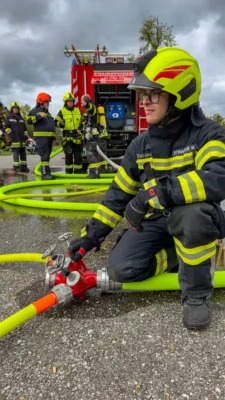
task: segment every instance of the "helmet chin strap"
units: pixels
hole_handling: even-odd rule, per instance
[[[173,119],[178,118],[182,115],[183,112],[182,111],[175,108],[174,105],[176,101],[176,100],[175,96],[170,95],[168,108],[167,112],[161,121],[156,124],[156,126],[160,128],[165,126],[173,120]]]

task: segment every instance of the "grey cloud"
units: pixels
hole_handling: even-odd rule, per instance
[[[4,18],[15,26],[21,26],[33,24],[37,25],[41,23],[47,19],[48,15],[48,11],[51,0],[47,1],[43,0],[21,0],[17,1],[11,0],[1,0],[1,14],[0,18]]]
[[[225,13],[225,4],[223,0],[188,0],[159,0],[155,2],[147,0],[140,0],[136,3],[132,0],[48,0],[21,0],[17,1],[11,0],[1,0],[0,30],[1,34],[1,21],[7,21],[11,30],[10,34],[2,32],[1,38],[0,76],[1,82],[1,98],[7,95],[3,93],[13,93],[13,82],[17,82],[17,87],[25,88],[29,92],[34,92],[38,86],[47,90],[47,86],[70,85],[70,70],[72,57],[67,59],[62,52],[66,43],[69,47],[72,43],[78,48],[90,49],[95,47],[97,43],[101,46],[106,45],[110,51],[127,51],[138,50],[140,44],[138,40],[140,28],[145,18],[151,15],[156,15],[163,22],[174,26],[174,34],[185,34],[198,25],[199,20],[206,19],[210,16],[221,16],[217,23],[221,33],[221,41],[216,43],[219,49],[223,46],[222,36],[223,30],[222,26]],[[209,54],[217,53],[215,44],[216,36],[212,33],[209,43]],[[211,62],[209,73],[211,72]]]

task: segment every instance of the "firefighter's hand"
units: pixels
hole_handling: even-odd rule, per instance
[[[44,112],[39,112],[39,114],[42,118],[46,118],[47,116],[48,115]]]
[[[132,227],[132,228],[138,232],[142,232],[143,231],[143,227],[141,223],[147,211],[153,212],[156,207],[156,200],[158,203],[158,198],[156,194],[154,186],[149,189],[143,190],[141,188],[135,198],[131,200],[128,204],[126,208],[126,217],[129,223]]]
[[[135,197],[134,199],[130,201],[126,207],[126,215],[125,215],[128,222],[134,230],[138,232],[142,232],[143,231],[143,227],[141,223],[147,211],[144,206],[137,201]]]
[[[69,245],[68,252],[70,253],[68,253],[71,259],[76,262],[83,258],[86,254],[88,251],[92,250],[95,246],[95,245],[89,237],[88,239],[85,235],[85,237],[77,238],[71,240]]]

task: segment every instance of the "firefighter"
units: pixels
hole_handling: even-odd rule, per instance
[[[9,114],[9,113],[6,107],[5,108],[2,102],[0,102],[0,129],[4,131],[4,123],[6,118]]]
[[[8,109],[4,106],[2,102],[0,102],[0,149],[9,150],[10,147],[8,142],[7,139],[7,135],[5,132],[5,120],[6,118],[9,114]]]
[[[103,166],[108,163],[101,160],[96,148],[97,143],[104,153],[107,151],[107,147],[108,133],[106,129],[106,120],[105,116],[104,107],[100,105],[97,108],[93,103],[91,98],[88,94],[81,97],[81,105],[85,110],[84,119],[85,117],[85,127],[86,133],[85,137],[87,141],[86,146],[87,154],[87,158],[89,163],[89,174],[86,178],[99,178],[99,174],[103,171]]]
[[[92,218],[82,230],[81,238],[73,239],[70,243],[69,249],[72,260],[78,260],[94,247],[97,251],[106,237],[125,215],[131,227],[123,232],[111,252],[108,263],[108,275],[113,281],[124,282],[140,281],[171,269],[179,262],[179,281],[182,294],[183,316],[184,325],[190,329],[202,329],[210,324],[212,313],[211,298],[213,290],[213,272],[216,249],[216,240],[225,237],[225,217],[219,203],[225,198],[225,129],[217,123],[205,117],[199,105],[199,97],[201,89],[201,74],[196,59],[184,50],[172,46],[148,52],[134,62],[134,75],[128,88],[139,92],[142,98],[149,129],[132,141],[126,152],[121,165],[104,199],[97,209]]]
[[[83,140],[83,135],[81,131],[82,127],[82,116],[80,112],[79,108],[75,107],[75,100],[74,95],[68,92],[63,95],[64,106],[58,113],[55,119],[55,125],[63,129],[62,145],[64,150],[65,156],[65,161],[66,173],[69,174],[80,172],[82,168],[82,162]]]
[[[37,95],[36,102],[36,107],[32,109],[29,113],[27,120],[27,124],[33,125],[33,135],[35,139],[36,143],[36,149],[41,159],[41,166],[42,180],[51,180],[55,178],[51,174],[51,172],[49,164],[50,156],[52,149],[53,140],[55,139],[55,124],[54,119],[48,111],[51,100],[51,96],[49,94],[42,92]]]
[[[12,102],[10,106],[10,114],[6,118],[4,124],[4,128],[7,135],[8,140],[11,144],[11,146],[13,157],[13,167],[15,172],[29,172],[27,165],[26,147],[26,143],[28,139],[28,134],[26,125],[23,117],[20,112],[20,106],[18,102]]]

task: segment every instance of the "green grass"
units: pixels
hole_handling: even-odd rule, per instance
[[[7,151],[4,150],[0,151],[0,156],[8,156],[12,155],[12,152],[11,151]]]
[[[10,151],[3,150],[1,151],[0,152],[0,157],[3,156],[12,156],[12,152],[9,150]],[[54,145],[56,146],[53,146],[52,152],[54,152],[60,148],[62,146],[58,145]],[[27,152],[28,156],[30,154],[28,150]],[[35,154],[37,154],[36,152]]]

